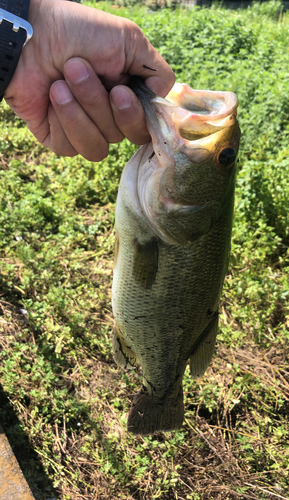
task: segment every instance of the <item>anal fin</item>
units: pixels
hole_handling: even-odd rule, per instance
[[[120,330],[117,324],[114,322],[113,335],[113,349],[114,359],[117,365],[125,369],[130,369],[134,368],[137,364],[137,358],[133,351],[126,344],[123,338]]]
[[[212,319],[208,325],[202,333],[198,339],[194,347],[193,346],[193,351],[190,357],[190,371],[192,378],[198,378],[203,375],[208,367],[213,355],[214,351],[218,327],[218,313],[215,313]]]

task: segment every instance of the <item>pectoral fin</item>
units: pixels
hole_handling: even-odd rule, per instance
[[[203,375],[207,369],[213,355],[216,339],[218,327],[218,313],[215,313],[212,319],[200,336],[196,344],[190,357],[190,370],[192,378],[197,378]]]
[[[139,241],[135,239],[134,246],[134,253],[133,274],[136,282],[140,285],[145,289],[151,289],[155,279],[157,273],[158,265],[158,247],[157,240],[154,238],[144,244],[139,243]]]
[[[135,367],[137,363],[137,358],[133,351],[126,344],[123,338],[120,330],[117,324],[115,322],[113,330],[113,349],[114,359],[117,365],[125,369],[131,369]]]

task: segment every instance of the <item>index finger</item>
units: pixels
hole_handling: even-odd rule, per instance
[[[130,60],[130,64],[127,71],[130,75],[137,75],[142,77],[145,81],[146,86],[159,96],[164,97],[169,93],[175,82],[175,75],[172,69],[164,59],[143,34],[139,28],[136,35],[135,48],[133,56],[127,52],[127,56]]]
[[[175,76],[173,71],[165,60],[151,44],[137,25],[133,22],[126,19],[124,24],[122,24],[122,39],[124,45],[122,55],[122,60],[120,72],[118,68],[115,72],[111,71],[111,65],[107,66],[103,64],[99,69],[99,61],[95,61],[92,65],[98,75],[100,68],[102,76],[101,79],[105,87],[110,90],[117,85],[129,85],[129,77],[136,75],[142,77],[149,88],[158,95],[164,97],[168,94],[175,82]],[[120,68],[117,59],[115,61],[115,67]],[[119,18],[115,23],[119,22]]]

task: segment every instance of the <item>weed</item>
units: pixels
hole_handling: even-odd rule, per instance
[[[236,194],[236,203],[230,267],[226,278],[220,311],[220,330],[215,357],[204,377],[193,382],[187,371],[184,378],[185,424],[180,431],[156,434],[145,438],[130,436],[126,429],[127,414],[141,378],[140,369],[125,372],[116,367],[112,359],[110,293],[114,240],[114,208],[119,178],[123,167],[136,148],[126,141],[111,146],[109,158],[96,165],[80,158],[59,158],[41,147],[6,105],[1,108],[0,167],[0,381],[8,399],[0,407],[0,421],[8,435],[36,498],[42,500],[52,497],[63,500],[93,499],[162,500],[263,499],[289,498],[288,478],[289,322],[288,202],[289,198],[288,122],[288,15],[279,16],[279,2],[264,2],[247,10],[229,11],[221,8],[149,12],[143,7],[122,9],[90,2],[94,6],[134,19],[174,69],[178,79],[198,88],[236,91],[240,101],[239,116],[243,134]]]

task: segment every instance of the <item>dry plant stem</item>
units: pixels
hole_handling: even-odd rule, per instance
[[[195,428],[196,432],[198,433],[200,437],[204,440],[211,450],[216,454],[222,463],[224,463],[224,461],[217,451],[214,446],[212,446],[208,439],[205,436],[196,426]]]
[[[289,498],[287,497],[282,496],[266,489],[261,487],[257,485],[255,485],[245,482],[244,484],[256,489],[257,489],[273,496],[279,498],[283,500],[289,500]]]

